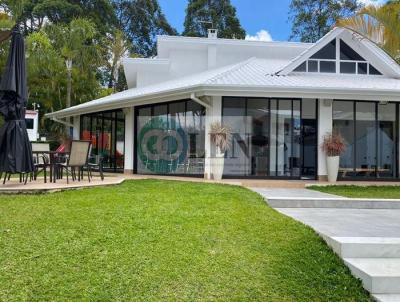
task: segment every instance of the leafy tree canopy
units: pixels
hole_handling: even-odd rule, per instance
[[[165,34],[170,35],[177,35],[177,31],[169,24],[165,16],[162,12],[161,8],[157,0],[114,0],[113,3],[114,7],[115,7],[118,25],[123,31],[131,44],[131,52],[138,54],[144,57],[149,57],[156,54],[156,36]]]
[[[354,14],[360,7],[358,0],[292,0],[289,13],[289,19],[292,23],[292,32],[291,39],[298,39],[303,42],[315,42],[324,36],[332,27],[338,19],[348,17]]]
[[[186,12],[186,16],[184,24],[184,29],[183,36],[191,36],[202,37],[207,36],[207,30],[212,27],[218,30],[218,36],[221,38],[231,38],[244,39],[246,34],[240,23],[240,22],[236,15],[236,10],[232,5],[229,0],[189,0]]]

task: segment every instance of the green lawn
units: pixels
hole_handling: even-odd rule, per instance
[[[330,186],[312,186],[307,188],[318,191],[337,195],[346,197],[359,198],[371,198],[394,199],[400,199],[400,186],[369,186],[365,187],[361,186],[339,185],[332,185]]]
[[[363,290],[360,282],[352,277],[342,262],[311,229],[284,216],[268,207],[259,195],[240,187],[207,184],[149,180],[126,182],[119,186],[72,191],[45,195],[0,196],[0,301],[257,301],[371,301],[369,295]]]

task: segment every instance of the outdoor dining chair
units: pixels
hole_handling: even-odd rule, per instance
[[[42,172],[44,173],[44,182],[47,183],[47,168],[50,167],[50,160],[48,156],[49,155],[45,153],[50,151],[50,144],[48,143],[31,143],[32,147],[32,152],[34,152],[33,156],[34,162],[34,167],[35,169],[33,175],[34,180],[36,180],[39,173]],[[42,152],[44,153],[39,153]]]
[[[71,175],[73,181],[77,180],[77,176],[76,172],[78,172],[78,180],[80,181],[83,176],[82,172],[84,167],[88,167],[88,162],[89,154],[91,143],[90,141],[85,141],[73,140],[71,144],[70,154],[66,161],[67,162],[57,164],[58,168],[66,172],[67,180],[67,184],[69,184],[69,175]],[[90,174],[88,168],[88,179],[90,183]]]
[[[90,178],[93,178],[92,173],[93,170],[98,170],[102,181],[104,180],[103,165],[103,157],[100,155],[96,155],[92,154],[93,146],[91,143],[89,154],[88,162],[87,167]]]

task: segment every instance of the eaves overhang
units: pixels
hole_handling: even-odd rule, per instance
[[[257,86],[233,85],[195,85],[187,87],[176,89],[134,97],[127,96],[111,102],[107,102],[96,104],[80,105],[55,112],[46,114],[46,118],[62,118],[96,112],[130,107],[153,102],[162,102],[190,98],[193,93],[197,96],[229,96],[280,97],[303,98],[364,100],[379,101],[395,101],[400,102],[400,90],[387,89],[347,88],[311,87],[293,86],[289,87],[270,86],[263,85]]]

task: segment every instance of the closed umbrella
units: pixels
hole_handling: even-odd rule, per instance
[[[0,89],[0,112],[4,117],[5,122],[0,131],[0,175],[4,172],[9,173],[28,173],[33,172],[34,168],[32,152],[25,123],[25,114],[27,103],[27,86],[25,60],[25,55],[24,40],[22,35],[16,27],[12,32],[12,39],[8,58],[4,73],[1,78]]]

